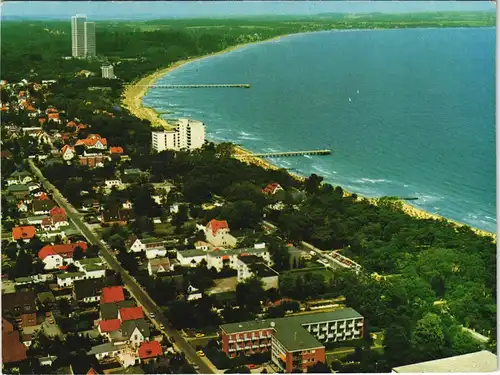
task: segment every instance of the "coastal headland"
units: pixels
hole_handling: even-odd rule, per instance
[[[212,56],[221,55],[252,44],[268,42],[281,39],[295,34],[287,34],[256,42],[235,45],[223,50],[209,54],[178,61],[163,69],[160,69],[128,85],[123,94],[123,105],[133,114],[138,118],[150,121],[153,127],[162,127],[170,130],[173,126],[154,109],[150,107],[145,106],[142,99],[155,81],[186,64],[201,60]],[[445,220],[459,227],[468,225],[441,216],[416,207],[403,200],[399,200],[401,209],[408,215],[423,220]],[[266,169],[281,169],[269,161],[256,156],[252,156],[252,152],[240,146],[236,145],[233,149],[233,156],[237,159],[244,162],[253,164]],[[477,235],[490,237],[496,242],[497,238],[496,234],[476,228],[470,227]],[[300,181],[304,181],[305,177],[289,171],[290,175]],[[365,198],[375,205],[378,203],[378,198]],[[349,196],[354,193],[344,190],[344,195]],[[364,197],[357,194],[359,200]]]

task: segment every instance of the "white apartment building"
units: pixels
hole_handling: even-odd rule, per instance
[[[96,54],[95,22],[87,22],[87,18],[86,15],[80,15],[76,15],[71,17],[72,36],[72,56],[80,58],[85,57],[94,57]]]
[[[268,265],[271,263],[271,257],[269,251],[265,248],[257,248],[253,248],[224,250],[213,251],[206,253],[208,268],[215,267],[217,271],[221,271],[224,267],[228,267],[234,269],[238,269],[239,263],[238,258],[239,256],[243,257],[247,256],[252,255],[258,256],[262,258],[264,263]]]
[[[76,15],[71,17],[72,36],[72,57],[85,57],[85,33],[84,24],[88,18],[84,15],[80,15]]]
[[[152,131],[152,147],[155,151],[159,152],[167,150],[174,150],[178,151],[183,149],[190,150],[196,149],[202,147],[205,141],[205,125],[201,122],[196,120],[181,118],[176,122],[174,130]]]
[[[102,76],[102,78],[109,79],[115,79],[116,77],[114,74],[114,69],[113,65],[109,64],[111,65],[105,65],[101,66]]]
[[[95,57],[96,55],[96,47],[95,26],[95,22],[85,22],[84,25],[84,37],[85,53],[85,57]]]

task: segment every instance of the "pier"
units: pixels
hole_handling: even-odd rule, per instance
[[[238,155],[238,157],[265,157],[269,158],[288,157],[296,156],[311,155],[330,155],[332,152],[328,149],[324,149],[322,150],[317,150],[295,151],[282,152],[260,153],[253,153],[246,155]]]
[[[249,88],[252,86],[249,84],[172,84],[168,85],[156,84],[152,84],[150,85],[134,85],[142,87],[161,88],[170,89],[185,88]]]

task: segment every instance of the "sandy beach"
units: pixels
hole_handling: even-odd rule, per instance
[[[154,127],[160,126],[168,129],[173,127],[167,120],[163,119],[157,111],[152,108],[143,106],[142,99],[149,89],[148,85],[152,85],[155,81],[185,64],[212,56],[223,54],[254,43],[246,43],[233,46],[224,50],[207,55],[179,61],[172,64],[167,68],[159,70],[128,85],[123,94],[123,104],[132,114],[141,119],[149,120]],[[281,169],[265,159],[253,156],[251,152],[240,146],[234,146],[234,157],[242,161],[253,164],[266,169]],[[405,201],[401,201],[403,211],[410,216],[421,219],[445,220],[454,224],[458,227],[466,225],[462,223],[431,213],[413,206]],[[496,243],[497,235],[480,229],[471,227],[474,232],[479,235],[493,238]],[[289,35],[283,35],[263,41],[255,43],[268,42],[281,39]],[[289,172],[294,178],[300,181],[304,181],[304,176]],[[373,204],[377,204],[377,198],[368,198]],[[353,194],[344,190],[346,196]],[[358,198],[363,198],[358,193]]]

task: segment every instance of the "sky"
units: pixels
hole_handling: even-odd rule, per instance
[[[270,1],[246,1],[224,2],[209,1],[139,2],[130,1],[126,2],[113,1],[99,2],[90,1],[86,2],[82,1],[72,2],[52,1],[16,2],[1,3],[2,18],[22,18],[35,19],[58,18],[63,19],[68,18],[75,14],[86,14],[89,18],[98,19],[114,19],[139,18],[186,18],[242,16],[246,15],[250,16],[270,14],[281,15],[306,15],[331,12],[346,13],[364,13],[377,12],[392,13],[434,11],[461,10],[465,11],[476,10],[495,10],[495,5],[489,1],[288,1],[284,2]]]

